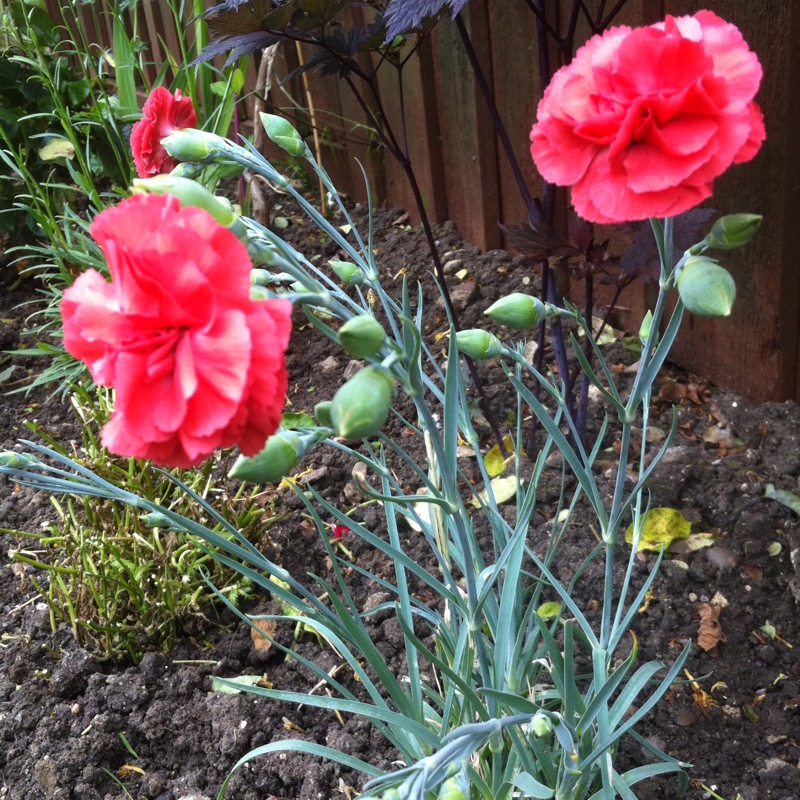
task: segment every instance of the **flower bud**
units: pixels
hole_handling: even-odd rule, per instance
[[[454,775],[446,779],[441,785],[437,796],[437,800],[468,800],[470,787],[469,778],[466,769],[462,768]]]
[[[537,712],[531,721],[530,728],[536,737],[541,738],[550,734],[553,729],[553,725],[550,719],[544,714]]]
[[[227,199],[216,196],[205,187],[194,180],[169,174],[162,174],[145,179],[134,179],[133,184],[134,193],[168,194],[178,197],[182,206],[192,206],[201,208],[209,213],[219,224],[230,229],[240,240],[247,241],[246,229],[242,221],[234,212],[231,204]]]
[[[208,132],[195,129],[176,130],[161,140],[161,144],[170,156],[180,161],[193,162],[203,161],[217,154],[220,137]]]
[[[499,323],[517,330],[528,330],[537,326],[545,317],[545,306],[538,298],[522,293],[513,293],[500,299],[487,309],[484,313]]]
[[[740,213],[725,216],[716,221],[705,240],[707,247],[714,249],[732,250],[748,243],[760,226],[763,217],[759,215]]]
[[[457,332],[456,337],[456,343],[460,352],[477,360],[484,360],[494,358],[502,353],[502,345],[498,338],[487,331],[479,329],[470,329]]]
[[[261,113],[260,118],[268,137],[276,144],[292,156],[296,157],[303,156],[308,150],[307,145],[298,132],[287,120],[279,116],[265,113]]]
[[[149,527],[168,528],[172,526],[171,521],[166,516],[159,512],[155,511],[152,511],[140,517],[142,522]]]
[[[253,268],[250,272],[250,279],[251,285],[263,286],[265,287],[274,283],[274,277],[272,273],[262,268]]]
[[[314,416],[318,424],[323,427],[333,427],[331,415],[332,401],[322,401],[315,406],[314,411]]]
[[[24,469],[31,466],[40,465],[42,463],[38,458],[26,453],[19,453],[12,451],[3,451],[0,455],[0,467],[5,467],[13,469]]]
[[[652,325],[653,316],[649,308],[641,323],[638,335],[641,342],[644,343],[650,336]]]
[[[392,787],[382,794],[380,800],[402,800],[402,796],[396,787]]]
[[[227,477],[257,483],[276,483],[286,476],[297,463],[302,454],[301,450],[302,436],[295,431],[279,428],[277,432],[268,438],[263,450],[254,457],[247,457],[240,455],[229,472]]]
[[[374,367],[369,367],[360,371],[343,385],[334,396],[330,412],[334,429],[338,435],[346,439],[356,440],[376,435],[380,430],[388,417],[394,386],[394,381],[391,375],[384,370]]]
[[[368,358],[378,353],[385,340],[385,334],[383,328],[373,317],[366,315],[360,315],[350,319],[343,324],[338,332],[339,343],[348,354],[358,358]]]
[[[343,282],[355,285],[362,285],[364,281],[364,273],[358,266],[351,262],[342,261],[333,259],[328,262],[334,272]]]
[[[687,310],[699,316],[712,317],[729,316],[736,294],[735,283],[731,275],[714,260],[700,256],[692,256],[685,263],[677,277],[677,287],[681,298]]]

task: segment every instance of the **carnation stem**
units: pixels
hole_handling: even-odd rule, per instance
[[[455,329],[460,330],[458,315],[452,302],[430,222],[411,159],[399,142],[388,120],[374,76],[367,79],[377,110],[377,114],[372,110],[355,85],[351,77],[347,74],[344,79],[361,107],[370,119],[384,144],[405,174],[412,192],[434,266],[434,272],[446,309]],[[479,400],[479,406],[492,431],[494,437],[504,457],[509,456],[504,442],[473,360],[465,355],[463,357]],[[403,126],[403,140],[407,142],[403,104],[403,95],[401,91],[401,118]],[[402,67],[398,67],[398,80],[402,82]]]

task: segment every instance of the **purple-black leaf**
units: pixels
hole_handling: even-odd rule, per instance
[[[502,230],[506,237],[508,243],[516,248],[520,253],[528,256],[537,261],[567,258],[581,254],[581,252],[567,241],[553,228],[549,226],[541,225],[539,230],[533,230],[530,226],[500,225]]]
[[[632,242],[623,255],[620,264],[620,268],[623,274],[647,282],[658,279],[660,272],[660,261],[654,235],[649,221],[641,222]],[[701,232],[708,220],[718,212],[709,208],[695,208],[675,217],[673,223],[673,266],[677,263],[686,250],[701,239]]]
[[[217,56],[230,52],[225,64],[227,66],[236,61],[239,57],[255,53],[280,41],[278,37],[267,31],[260,30],[210,42],[190,65],[208,61]]]
[[[385,42],[390,42],[398,35],[411,33],[420,29],[424,20],[438,15],[449,6],[453,16],[457,15],[467,4],[468,0],[390,0],[385,13],[387,24]]]

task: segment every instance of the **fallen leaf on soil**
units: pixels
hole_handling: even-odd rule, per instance
[[[212,691],[229,694],[234,694],[241,693],[245,687],[255,686],[262,680],[262,676],[258,675],[243,675],[230,678],[222,679],[212,676]],[[235,684],[233,687],[227,684]]]
[[[674,405],[680,404],[686,397],[686,386],[682,384],[672,381],[667,381],[660,389],[658,395],[659,399]]]
[[[252,619],[251,636],[256,652],[262,653],[267,651],[272,647],[272,642],[266,636],[272,637],[275,633],[276,625],[276,620],[266,620]]]
[[[748,563],[743,566],[743,571],[742,576],[756,582],[763,580],[763,570],[757,565]]]
[[[719,644],[728,641],[721,627],[719,619],[723,606],[706,603],[700,603],[698,607],[700,622],[698,629],[698,645],[710,655],[715,656],[719,655],[718,648]]]
[[[672,553],[682,555],[702,549],[712,547],[717,537],[716,535],[708,532],[692,534],[685,539],[673,541],[667,549]]]
[[[491,478],[502,474],[505,468],[507,458],[501,452],[499,444],[495,444],[487,452],[484,457],[484,462],[487,472]],[[510,435],[503,438],[503,443],[510,458],[514,452],[514,443]]]
[[[641,535],[637,547],[638,551],[646,550],[660,552],[662,547],[669,548],[673,541],[688,538],[691,530],[691,524],[678,510],[670,508],[654,508],[648,512],[642,524]],[[626,531],[625,538],[629,545],[633,543],[635,525],[631,524]]]
[[[494,478],[490,483],[495,501],[498,505],[506,502],[514,497],[516,493],[517,480],[515,476],[511,476],[503,478]],[[481,501],[488,504],[488,493],[485,488],[479,495]],[[471,504],[476,508],[480,508],[481,504],[477,498],[473,498]]]
[[[764,497],[768,499],[772,499],[788,507],[796,513],[800,514],[800,497],[788,491],[775,489],[774,485],[770,483],[766,485]]]
[[[733,434],[731,430],[718,425],[712,425],[703,432],[702,439],[705,443],[720,445],[718,444],[730,444],[733,439]]]
[[[120,767],[117,773],[118,777],[124,780],[133,777],[134,774],[138,774],[144,776],[147,774],[144,769],[133,765],[125,764]]]
[[[412,507],[421,521],[429,527],[432,525],[431,508],[431,504],[426,502],[412,503]],[[406,518],[407,525],[417,532],[422,532],[422,527],[410,516]],[[417,494],[427,494],[427,489],[424,486],[415,492]]]

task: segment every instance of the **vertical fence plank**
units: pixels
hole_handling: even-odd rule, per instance
[[[712,205],[722,213],[752,211],[765,215],[763,229],[745,250],[722,254],[722,261],[736,277],[739,299],[729,320],[690,319],[676,346],[675,361],[722,386],[732,388],[753,399],[800,398],[800,271],[796,266],[800,235],[796,209],[800,206],[800,127],[794,123],[795,87],[800,75],[800,4],[774,0],[628,0],[613,24],[650,24],[666,14],[690,14],[705,6],[738,26],[763,63],[765,78],[758,100],[765,111],[768,139],[754,162],[734,167],[716,183]],[[433,219],[453,218],[463,235],[486,250],[500,244],[498,219],[519,224],[525,212],[475,82],[455,26],[445,19],[405,68],[404,87],[410,151],[422,184],[426,208]],[[540,91],[536,67],[535,30],[528,9],[519,1],[499,10],[485,0],[475,0],[462,15],[493,87],[527,183],[536,195],[541,184],[528,157],[528,137]],[[366,117],[336,78],[308,75],[325,142],[323,160],[336,182],[360,200],[359,181],[353,181],[353,155],[371,155],[364,142],[350,140],[347,129]],[[182,60],[172,18],[163,4],[147,2],[143,20],[150,43],[154,75],[165,58],[178,65]],[[106,49],[112,44],[112,20],[101,6],[76,5],[76,18],[88,38]],[[398,202],[414,212],[404,175],[387,159],[384,186],[391,202]],[[379,84],[387,118],[399,128],[399,90],[386,71]],[[646,293],[638,287],[629,289],[621,304],[628,307],[627,326],[634,328],[646,305]],[[46,0],[49,11],[78,40],[74,25],[56,0]],[[298,111],[274,88],[270,101],[297,119]],[[283,47],[281,78],[297,64]],[[560,9],[562,29],[571,0],[547,0]],[[304,104],[299,80],[293,83],[294,98]],[[588,35],[588,24],[581,22],[577,44]],[[585,0],[587,9],[597,8],[596,1]]]
[[[370,118],[350,86],[342,78],[339,82],[339,100],[341,112],[339,135],[345,148],[353,199],[359,203],[367,201],[368,193],[359,163],[366,173],[369,184],[369,191],[374,199],[386,198],[385,174],[383,167],[383,153]],[[363,27],[374,19],[374,12],[352,4],[342,12],[341,18],[346,30]],[[370,100],[368,83],[356,74],[351,74],[350,79],[362,98]],[[368,74],[374,66],[368,54],[360,54],[355,57],[360,69]]]
[[[439,133],[439,118],[434,77],[434,58],[430,38],[426,38],[421,44],[416,54],[407,61],[402,71],[402,105],[401,100],[401,87],[396,68],[389,64],[381,65],[378,76],[381,99],[387,120],[402,148],[407,145],[409,157],[417,179],[427,216],[433,221],[445,222],[448,215],[447,194]],[[387,200],[390,204],[402,206],[408,212],[412,223],[417,224],[420,220],[411,186],[405,172],[388,151],[383,151]],[[400,58],[406,57],[406,48]],[[407,133],[403,137],[403,125]]]
[[[676,344],[675,360],[723,387],[732,389],[752,399],[775,400],[797,395],[798,309],[800,290],[796,259],[800,244],[800,227],[797,216],[800,163],[797,157],[798,137],[794,109],[798,76],[797,40],[800,29],[796,4],[770,0],[755,4],[744,0],[666,0],[666,11],[676,15],[691,13],[705,7],[738,26],[752,49],[758,54],[764,69],[764,79],[757,99],[765,113],[767,140],[753,162],[734,166],[715,183],[712,205],[722,213],[744,211],[764,214],[762,229],[744,250],[716,254],[737,280],[738,298],[731,316],[723,320],[691,319]]]
[[[314,120],[308,115],[309,124],[314,125],[319,138],[320,152],[315,154],[328,172],[335,186],[344,193],[352,194],[352,183],[347,148],[340,136],[342,117],[339,95],[340,82],[337,76],[323,75],[318,70],[305,72],[301,80],[305,99],[306,85],[314,107]],[[299,56],[305,62],[315,54],[316,50],[306,45],[299,45]],[[312,135],[307,140],[313,152],[315,145]]]
[[[530,156],[529,137],[542,91],[539,78],[535,17],[522,1],[502,5],[491,3],[488,7],[492,56],[493,91],[497,108],[508,134],[526,185],[533,196],[541,196],[543,182],[536,169]],[[498,139],[496,144],[497,154],[500,218],[507,224],[524,224],[527,220],[527,211],[504,150]],[[480,111],[486,114],[485,105]]]
[[[437,94],[448,212],[462,236],[486,250],[498,247],[501,241],[499,225],[500,208],[494,131],[486,113],[455,25],[450,20],[443,20],[434,31],[434,46]],[[491,64],[486,0],[474,0],[461,14],[487,77],[491,83]]]

